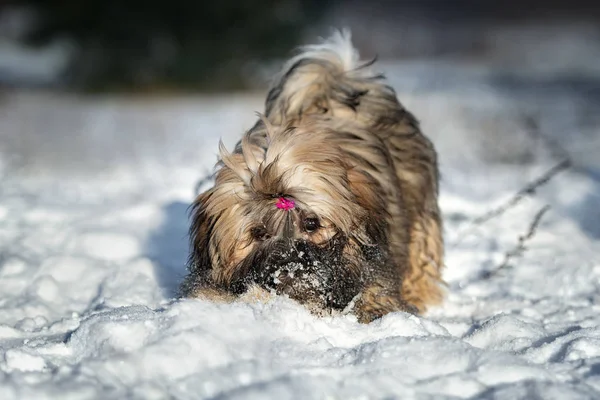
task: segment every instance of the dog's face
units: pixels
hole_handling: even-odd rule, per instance
[[[247,133],[235,153],[229,153],[221,146],[221,169],[217,172],[215,187],[200,195],[195,205],[191,232],[193,248],[191,263],[207,280],[231,292],[243,293],[251,283],[287,295],[303,303],[326,309],[343,309],[360,290],[368,272],[368,263],[377,263],[386,249],[379,245],[385,242],[385,214],[382,197],[373,178],[353,167],[347,156],[333,140],[335,133],[327,131],[326,125],[310,124],[293,128],[274,128],[263,122]]]

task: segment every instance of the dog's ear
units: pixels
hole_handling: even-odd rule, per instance
[[[205,192],[197,197],[191,207],[190,212],[191,223],[189,231],[189,254],[187,266],[189,273],[181,287],[181,295],[186,297],[192,295],[199,287],[207,284],[209,279],[212,268],[212,263],[210,251],[210,240],[214,227],[214,218],[208,215],[206,208],[206,204],[210,196],[210,192]]]

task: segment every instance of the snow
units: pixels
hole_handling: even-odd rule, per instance
[[[567,87],[551,97],[490,84],[491,77],[436,65],[435,82],[447,82],[450,87],[433,84],[419,68],[400,64],[390,76],[404,103],[416,112],[439,149],[443,178],[441,196],[447,242],[447,301],[421,318],[398,312],[363,326],[352,315],[316,316],[283,296],[221,305],[199,300],[172,298],[185,272],[187,211],[197,183],[213,165],[220,136],[230,147],[255,118],[254,111],[261,109],[261,96],[249,94],[155,99],[100,97],[81,98],[43,93],[7,93],[0,108],[0,376],[0,399],[90,399],[94,398],[185,399],[405,398],[584,399],[600,398],[600,289],[599,164],[595,157],[600,137],[592,107]],[[544,144],[526,136],[519,122],[520,113],[534,114],[547,134],[573,153],[576,166],[500,217],[476,228],[469,222],[510,198],[518,189],[556,162]],[[511,259],[511,268],[486,278],[527,230],[536,212],[547,203],[551,205],[522,258]]]

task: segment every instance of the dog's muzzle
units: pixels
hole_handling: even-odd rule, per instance
[[[343,255],[344,240],[337,238],[327,245],[322,247],[304,240],[279,239],[270,243],[257,251],[245,260],[240,271],[248,271],[244,276],[240,276],[236,284],[240,285],[238,291],[244,291],[250,283],[257,284],[268,290],[274,291],[278,294],[283,294],[304,304],[308,303],[330,309],[342,309],[359,293],[361,286],[361,277],[352,274]]]

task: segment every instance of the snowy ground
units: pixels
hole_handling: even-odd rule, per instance
[[[395,312],[367,326],[356,323],[353,317],[317,318],[289,300],[279,297],[265,304],[218,305],[196,300],[173,300],[171,296],[185,272],[187,211],[197,180],[213,165],[219,136],[231,146],[261,107],[261,97],[247,95],[151,100],[103,98],[75,98],[29,93],[7,93],[0,101],[0,399],[52,399],[129,398],[133,399],[396,398],[592,399],[600,397],[600,172],[597,155],[600,151],[597,80],[584,87],[597,90],[583,93],[576,86],[512,75],[501,79],[485,70],[426,65],[409,65],[395,68],[391,77],[404,103],[416,113],[440,150],[443,179],[441,198],[447,241],[448,302],[421,318]],[[546,136],[557,139],[573,156],[577,167],[555,178],[535,196],[481,227],[473,230],[468,223],[503,201],[555,162],[543,142],[525,134],[523,118],[534,118]],[[515,259],[503,273],[485,278],[525,232],[537,211],[547,203],[551,205],[523,257]]]

